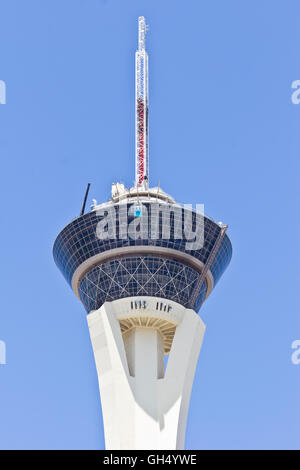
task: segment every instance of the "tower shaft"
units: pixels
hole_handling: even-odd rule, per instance
[[[97,370],[101,399],[106,447],[107,450],[170,449],[183,449],[190,395],[196,366],[205,330],[205,326],[200,317],[193,311],[171,301],[172,310],[158,314],[156,307],[159,299],[155,297],[127,298],[105,303],[101,308],[88,314],[88,322]],[[164,347],[161,332],[155,327],[160,321],[165,323],[169,321],[177,323],[174,337],[166,369],[163,362]],[[134,326],[123,334],[120,325],[130,321],[134,324],[131,304],[135,302],[147,302],[147,306],[136,316],[141,326]],[[166,299],[160,299],[164,304]]]
[[[135,56],[135,115],[136,129],[135,162],[135,184],[137,188],[141,187],[148,188],[149,168],[149,144],[148,121],[149,108],[148,89],[148,55],[145,49],[146,33],[147,28],[144,17],[139,17],[138,44],[138,49]]]

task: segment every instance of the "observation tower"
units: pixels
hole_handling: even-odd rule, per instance
[[[94,203],[90,211],[82,214],[66,226],[58,235],[54,244],[53,253],[56,264],[87,311],[87,319],[95,360],[100,390],[106,449],[183,449],[190,396],[195,370],[206,326],[197,313],[214,288],[230,261],[232,253],[231,243],[226,233],[227,226],[216,222],[204,215],[203,210],[179,204],[159,187],[149,187],[149,149],[148,126],[149,107],[148,90],[148,56],[145,48],[146,28],[145,17],[139,17],[138,48],[136,52],[136,130],[135,185],[128,190],[122,183],[113,183],[111,198],[102,204]]]

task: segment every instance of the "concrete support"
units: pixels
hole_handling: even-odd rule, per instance
[[[168,312],[161,314],[166,322],[168,314],[173,324],[176,318],[177,324],[166,369],[164,371],[164,345],[163,338],[159,330],[155,328],[155,324],[159,325],[162,321],[157,308],[157,298],[142,297],[138,300],[144,307],[140,317],[148,319],[143,326],[134,326],[122,335],[119,320],[120,315],[123,322],[125,317],[132,318],[132,298],[123,299],[105,303],[99,310],[88,313],[88,322],[97,370],[101,398],[106,447],[107,450],[140,449],[183,449],[190,396],[196,366],[206,326],[195,312],[172,301],[168,302]],[[135,319],[138,313],[134,312]]]

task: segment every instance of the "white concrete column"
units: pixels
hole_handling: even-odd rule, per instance
[[[131,330],[123,336],[128,365],[130,374],[134,379],[132,384],[135,403],[135,415],[134,419],[135,433],[135,447],[140,449],[151,448],[158,445],[157,441],[159,433],[158,425],[159,419],[159,410],[157,405],[159,400],[157,384],[159,378],[163,378],[164,374],[164,347],[161,335],[156,329],[136,327]]]
[[[121,314],[123,321],[128,307],[128,319],[131,314],[132,299],[120,299],[120,300],[104,304],[99,310],[91,312],[88,316],[88,321],[98,376],[102,407],[106,447],[107,450],[121,449],[183,449],[190,395],[196,366],[206,326],[195,312],[171,301],[166,313],[161,314],[166,322],[168,314],[172,321],[178,320],[166,370],[164,373],[164,347],[162,335],[155,327],[140,326],[134,327],[122,335],[118,318]],[[160,313],[156,310],[157,298],[148,298],[140,318],[152,318],[151,314],[160,321]]]

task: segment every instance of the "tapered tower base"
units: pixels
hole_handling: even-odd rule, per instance
[[[101,308],[88,314],[88,323],[96,364],[101,398],[106,447],[107,450],[142,449],[184,449],[185,430],[191,390],[196,366],[205,330],[205,326],[199,315],[175,302],[160,298],[148,297],[131,297],[104,303]],[[169,354],[167,365],[165,368],[165,354]]]

